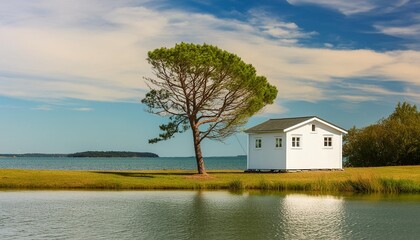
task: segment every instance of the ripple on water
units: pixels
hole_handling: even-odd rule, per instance
[[[384,237],[394,239],[414,239],[420,235],[420,230],[417,225],[420,212],[420,202],[392,201],[370,201],[328,196],[310,196],[301,194],[273,195],[249,194],[231,194],[227,192],[162,191],[116,192],[43,191],[24,192],[0,192],[0,239],[154,239],[270,239],[277,238],[300,239],[340,239],[359,238],[372,239]]]

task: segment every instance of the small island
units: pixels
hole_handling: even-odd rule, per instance
[[[112,157],[131,158],[140,157],[155,158],[159,157],[157,154],[148,152],[136,152],[116,151],[88,151],[84,152],[80,152],[66,155],[68,157],[110,157],[108,158]]]
[[[128,158],[138,158],[142,157],[147,158],[155,158],[159,157],[157,154],[149,152],[138,152],[118,151],[86,151],[84,152],[80,152],[68,154],[56,154],[36,153],[14,154],[0,154],[0,157],[70,157],[79,158],[88,157],[92,158],[97,157],[104,157],[109,158],[113,157]]]

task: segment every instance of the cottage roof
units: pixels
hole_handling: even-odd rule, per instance
[[[326,121],[315,116],[308,116],[304,117],[284,118],[274,119],[270,119],[267,121],[255,126],[244,131],[247,133],[252,133],[273,132],[286,131],[293,127],[313,119],[323,123],[331,126],[342,132],[346,133],[346,130],[343,129],[337,126]]]

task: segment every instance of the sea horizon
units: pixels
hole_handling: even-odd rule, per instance
[[[69,157],[4,157],[0,158],[0,168],[17,169],[30,169],[61,170],[176,170],[196,170],[196,158],[191,156],[189,157],[160,157],[156,158],[140,157],[85,157],[81,158]],[[223,156],[221,157],[214,156],[210,157],[204,157],[205,166],[207,170],[246,170],[246,156]]]

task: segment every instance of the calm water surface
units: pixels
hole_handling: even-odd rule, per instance
[[[70,158],[64,157],[60,158],[50,157],[45,158],[27,157],[23,157],[21,158],[0,158],[0,168],[27,169],[46,169],[69,170],[151,170],[174,169],[196,170],[196,162],[194,157],[171,157],[149,158]],[[244,170],[246,169],[246,159],[245,155],[240,157],[212,157],[204,158],[207,170],[215,169]]]
[[[266,195],[245,193],[241,194],[232,194],[228,192],[160,191],[115,192],[73,191],[23,191],[21,192],[0,192],[0,239],[179,239],[342,239],[419,239],[420,233],[419,217],[420,213],[420,204],[419,197],[395,197],[388,199],[380,198],[372,200],[353,197],[313,196],[299,194],[277,195]]]

